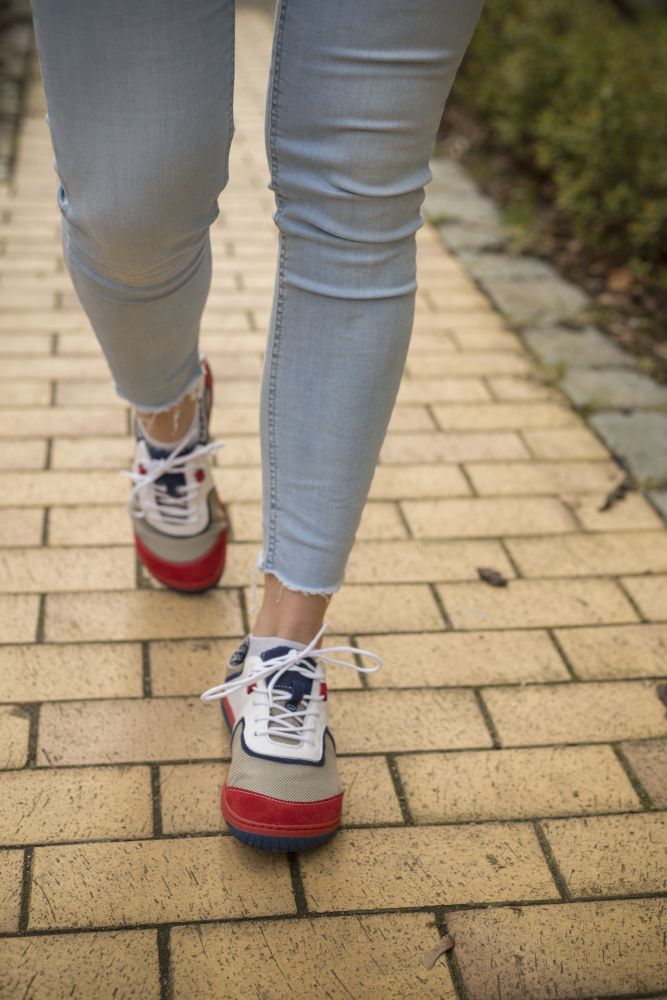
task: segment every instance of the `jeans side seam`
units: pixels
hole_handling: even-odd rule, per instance
[[[267,412],[269,483],[269,503],[268,536],[265,540],[266,553],[264,563],[267,570],[274,561],[277,535],[277,445],[276,422],[276,400],[278,377],[278,367],[284,305],[284,287],[286,244],[285,236],[279,232],[279,250],[276,297],[276,306],[269,365]],[[277,19],[270,113],[270,163],[272,182],[275,191],[277,210],[274,222],[278,224],[283,207],[283,199],[278,188],[278,155],[277,151],[278,103],[284,26],[287,6],[286,0],[281,0]]]

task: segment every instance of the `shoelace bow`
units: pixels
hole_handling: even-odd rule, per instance
[[[150,458],[146,473],[132,470],[122,470],[120,474],[131,479],[134,484],[127,501],[128,510],[136,517],[146,517],[144,510],[133,510],[133,502],[140,492],[151,486],[159,497],[159,502],[143,501],[149,513],[157,514],[174,523],[188,524],[196,521],[197,513],[191,510],[191,502],[198,494],[201,484],[197,482],[176,487],[177,496],[172,496],[165,485],[157,482],[165,473],[180,473],[185,474],[188,462],[199,459],[213,453],[223,447],[225,442],[221,440],[204,445],[200,445],[185,454],[181,454],[188,444],[187,440],[164,458]]]
[[[304,694],[301,699],[306,707],[300,710],[279,711],[281,707],[291,699],[292,695],[287,691],[275,690],[276,684],[287,671],[296,672],[313,681],[325,681],[325,675],[318,669],[302,663],[307,657],[364,673],[374,672],[381,668],[383,659],[377,654],[359,647],[345,646],[333,646],[317,649],[316,644],[328,626],[326,622],[307,646],[301,652],[291,648],[287,653],[265,662],[263,666],[253,668],[248,675],[233,678],[204,692],[200,697],[205,702],[223,699],[233,692],[253,686],[256,695],[265,699],[266,715],[257,721],[265,724],[265,729],[254,732],[256,736],[275,736],[284,737],[296,743],[311,742],[304,737],[317,728],[309,723],[315,716],[317,703],[326,699],[323,695]],[[377,663],[373,666],[364,667],[331,655],[331,653],[349,652],[371,657]]]

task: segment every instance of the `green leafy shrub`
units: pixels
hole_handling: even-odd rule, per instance
[[[628,22],[607,0],[580,0],[575,4],[565,4],[560,0],[488,0],[457,81],[457,96],[477,108],[499,142],[509,148],[516,159],[529,163],[554,182],[556,203],[567,213],[574,233],[590,246],[620,260],[636,260],[636,266],[663,258],[667,251],[667,22],[660,16],[643,16]]]

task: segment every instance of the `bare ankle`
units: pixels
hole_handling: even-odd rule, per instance
[[[166,410],[137,413],[142,428],[152,438],[163,443],[171,443],[179,440],[188,430],[194,418],[196,410],[196,399],[193,393],[189,393],[175,405]]]
[[[252,629],[252,634],[258,636],[277,636],[297,642],[308,644],[322,626],[325,614],[332,595],[308,595],[287,588],[272,574],[266,573],[263,602]]]

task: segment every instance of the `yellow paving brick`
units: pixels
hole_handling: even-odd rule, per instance
[[[570,514],[559,500],[545,497],[512,499],[475,497],[467,499],[419,500],[405,500],[401,505],[413,533],[417,538],[429,538],[490,536],[497,537],[504,536],[538,534],[561,534],[572,530],[574,523]]]
[[[601,504],[606,494],[618,480],[618,469],[612,462],[532,462],[518,463],[466,463],[465,468],[471,479],[475,490],[482,495],[558,494],[563,493],[572,494],[573,501],[579,493],[597,493],[596,502]]]
[[[667,575],[662,576],[629,577],[622,579],[625,588],[634,600],[642,613],[647,619],[655,621],[667,621]]]
[[[156,930],[138,930],[39,936],[0,940],[0,997],[24,997],[29,1000],[114,1000],[160,1000],[161,995]]]
[[[546,821],[543,828],[560,871],[574,897],[590,897],[610,895],[634,895],[667,892],[667,821],[664,813],[614,816],[594,816],[582,818]]]
[[[78,381],[85,379],[104,381],[108,381],[108,369],[106,363],[101,357],[77,358],[57,356],[33,357],[30,362],[30,376],[35,379],[44,379],[49,381],[64,380],[71,380]],[[3,361],[2,378],[9,379],[20,378],[26,374],[25,360],[9,358]],[[0,333],[2,328],[3,318],[0,314]]]
[[[593,535],[575,534],[554,538],[514,539],[507,541],[507,546],[522,575],[544,577],[633,574],[667,571],[667,532],[663,531],[601,533]]]
[[[42,766],[93,764],[111,764],[149,761],[218,758],[228,754],[228,735],[218,706],[205,705],[197,699],[173,698],[104,701],[76,701],[43,705],[40,712],[37,754],[38,764]]]
[[[40,545],[42,536],[44,519],[44,511],[38,508],[30,509],[4,509],[0,518],[0,546],[5,547],[15,546]]]
[[[445,356],[436,354],[414,354],[406,363],[406,370],[409,376],[413,376],[441,374],[445,376],[474,376],[524,374],[529,370],[529,361],[524,356],[503,351],[497,352],[489,351]]]
[[[0,707],[0,768],[23,767],[28,758],[28,739],[30,732],[30,717],[24,708],[19,705],[5,705]]]
[[[40,469],[45,466],[47,445],[45,440],[34,439],[4,439],[0,448],[0,468],[4,470],[21,470]]]
[[[490,376],[486,381],[494,399],[505,401],[528,401],[558,399],[558,395],[553,388],[542,382],[531,372],[524,375],[504,376]]]
[[[155,642],[151,643],[149,652],[152,690],[153,695],[196,695],[221,682],[231,669],[228,665],[229,658],[241,643],[241,637],[227,640],[192,640]],[[358,689],[361,685],[358,672],[331,667],[327,681],[330,689]],[[336,635],[326,631],[323,646],[351,644],[347,635]]]
[[[222,681],[229,670],[228,659],[241,642],[241,635],[235,638],[221,640],[167,641],[150,643],[149,651],[152,695],[198,695],[205,690]]]
[[[214,468],[213,477],[221,497],[225,502],[261,500],[262,492],[261,472],[259,468],[241,467],[237,468],[227,467],[223,469]]]
[[[36,640],[37,623],[39,607],[39,597],[32,595],[0,595],[0,642],[11,643],[32,642]]]
[[[101,645],[97,644],[66,645],[36,644],[24,646],[0,646],[0,701],[33,702],[74,699],[142,696],[142,674],[141,649],[138,644]]]
[[[51,355],[52,337],[48,334],[22,334],[14,336],[7,333],[0,333],[0,358],[21,358],[24,362],[36,356]]]
[[[173,638],[184,637],[238,635],[242,633],[242,622],[237,594],[230,592],[210,592],[198,595],[195,601],[189,596],[157,591],[128,593],[102,592],[79,594],[49,594],[46,600],[45,639],[53,642],[104,640],[137,640],[167,637]]]
[[[396,761],[411,812],[416,822],[441,822],[494,819],[503,820],[640,809],[640,801],[621,765],[609,746],[584,746],[529,749],[512,749],[468,752],[401,755]]]
[[[484,583],[465,583],[439,584],[437,589],[455,628],[466,629],[510,628],[519,623],[525,628],[575,625],[608,624],[636,621],[636,613],[614,581],[603,579],[536,580],[517,579],[504,588],[492,587]]]
[[[429,687],[502,683],[522,683],[533,681],[569,680],[569,674],[558,652],[545,632],[516,630],[503,632],[443,633],[413,635],[372,635],[364,637],[363,645],[383,657],[383,665],[380,671],[367,675],[369,687]]]
[[[397,405],[394,409],[391,416],[388,428],[389,434],[413,431],[427,431],[435,429],[433,420],[425,406]]]
[[[23,863],[23,851],[3,850],[0,853],[0,932],[14,932],[18,931]],[[0,965],[0,988],[2,981],[2,971]]]
[[[384,463],[419,462],[455,462],[481,460],[510,460],[530,457],[518,435],[514,431],[480,432],[470,431],[449,433],[432,431],[420,434],[402,434],[388,435],[381,449],[380,461]]]
[[[409,346],[409,355],[417,353],[439,353],[452,354],[459,349],[450,332],[444,329],[427,330],[420,326],[414,327]]]
[[[667,987],[667,973],[664,960],[664,937],[667,926],[667,904],[662,899],[597,902],[474,910],[447,913],[447,927],[456,939],[456,954],[467,994],[478,1000],[550,1000],[555,997],[581,998],[622,995],[633,998]]]
[[[178,834],[227,831],[220,807],[220,791],[227,769],[226,765],[214,763],[184,765],[166,765],[160,768],[160,781],[163,828],[165,833]],[[402,823],[402,815],[385,759],[381,757],[339,757],[338,765],[344,791],[343,824],[359,824]]]
[[[482,380],[477,378],[415,378],[405,377],[398,390],[397,403],[417,403],[421,404],[451,402],[488,401],[491,397]]]
[[[491,740],[473,694],[467,691],[389,691],[375,690],[371,692],[338,692],[330,699],[329,716],[338,751],[342,753],[379,752],[487,747],[491,745]]]
[[[67,407],[101,406],[129,410],[128,403],[117,395],[110,381],[102,382],[78,381],[64,381],[56,383],[55,398],[56,405]]]
[[[569,429],[535,429],[525,430],[522,436],[532,454],[539,459],[604,459],[608,457],[608,451],[588,428],[582,425]]]
[[[508,578],[514,576],[514,571],[502,548],[498,543],[489,541],[474,541],[470,542],[405,540],[401,541],[357,542],[352,550],[346,576],[348,583],[399,582],[411,583],[444,580],[478,579],[477,567],[493,566]]]
[[[386,466],[380,465],[376,467],[369,495],[369,499],[400,499],[413,497],[466,496],[472,491],[458,466],[430,463],[428,464],[417,464]]]
[[[0,412],[4,413],[5,407],[18,406],[28,406],[49,405],[51,389],[48,383],[16,379],[8,382],[3,381],[1,386],[2,390],[2,398],[0,402]]]
[[[398,539],[406,537],[406,529],[396,504],[378,501],[371,501],[366,504],[356,536],[361,539]],[[229,514],[233,527],[234,539],[238,542],[262,542],[262,506],[260,502],[254,503],[243,502],[229,505]]]
[[[78,438],[61,437],[54,440],[51,456],[51,468],[59,470],[74,469],[94,470],[101,469],[125,469],[131,467],[133,448],[132,439],[124,436],[110,437],[105,439],[96,437]]]
[[[265,852],[250,852],[231,837],[142,841],[37,848],[34,853],[30,927],[37,930],[64,927],[114,926],[125,924],[178,922],[293,913],[294,903],[286,857]]]
[[[557,891],[549,873],[534,832],[529,824],[489,824],[439,827],[403,828],[341,831],[326,850],[301,855],[300,860],[308,905],[313,911],[324,910],[366,909],[517,900],[545,900],[557,897]]]
[[[90,507],[51,507],[48,514],[48,537],[50,545],[80,546],[85,545],[129,545],[133,543],[132,522],[124,505],[102,507],[98,505]]]
[[[543,402],[518,404],[504,403],[494,403],[471,405],[435,405],[433,411],[441,430],[495,430],[506,429],[521,430],[525,428],[560,427],[573,425],[577,419],[574,413],[569,408],[550,402]]]
[[[147,767],[104,767],[13,771],[0,774],[0,840],[7,845],[32,844],[79,840],[139,838],[152,835],[153,824],[150,773]]]
[[[260,465],[260,450],[259,441],[253,437],[246,435],[244,436],[230,436],[225,439],[225,447],[217,455],[215,460],[217,465],[222,467],[235,466]]]
[[[582,527],[589,531],[638,531],[661,528],[663,523],[660,517],[643,496],[637,493],[630,493],[607,510],[600,510],[605,500],[605,495],[591,496],[580,494],[572,498],[569,503]]]
[[[661,740],[651,740],[622,743],[621,748],[631,767],[650,797],[652,804],[655,808],[667,808],[667,739]]]
[[[56,504],[75,504],[73,505],[120,503],[126,499],[128,492],[127,485],[116,472],[96,472],[94,476],[84,472],[70,472],[36,471],[37,472],[0,473],[0,506],[42,506]]]
[[[15,410],[6,409],[3,413],[3,421],[0,427],[0,437],[15,437],[19,431],[23,437],[77,435],[87,437],[120,434],[126,430],[126,421],[124,413],[117,409],[88,407],[79,409],[60,407],[23,407]]]
[[[136,575],[134,550],[129,548],[52,548],[40,548],[12,549],[0,554],[0,591],[20,593],[40,593],[56,591],[97,590],[132,590],[135,586]]]
[[[558,629],[555,635],[578,676],[585,679],[598,679],[651,676],[667,674],[667,625],[641,624],[637,625],[566,629]]]
[[[539,744],[580,743],[635,739],[667,735],[667,718],[652,682],[607,682],[550,686],[528,686],[521,688],[491,688],[484,691],[484,698],[504,746]]]
[[[282,1000],[287,996],[296,1000],[312,1000],[317,997],[333,1000],[376,1000],[454,1000],[456,994],[446,965],[441,961],[429,973],[420,964],[419,957],[424,950],[435,945],[439,936],[430,914],[392,914],[348,916],[282,921],[229,923],[199,927],[178,927],[172,933],[172,956],[175,1000],[204,1000],[216,996],[255,996],[267,1000]],[[261,962],[255,961],[258,954],[264,956]]]
[[[441,630],[444,626],[439,609],[428,586],[424,584],[378,584],[372,585],[355,584],[342,587],[328,606],[326,618],[332,632],[359,634],[378,631],[420,631]],[[263,588],[258,586],[258,608],[261,604]],[[247,607],[251,606],[249,589],[246,595]]]
[[[484,351],[489,352],[503,351],[520,352],[522,348],[519,340],[514,334],[495,329],[478,329],[452,329],[451,337],[460,350],[466,352]]]

